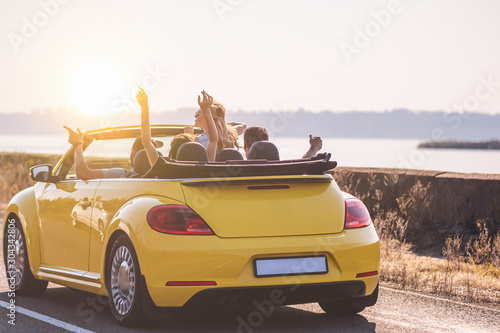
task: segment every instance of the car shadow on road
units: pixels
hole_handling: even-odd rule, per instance
[[[151,323],[150,328],[157,327],[163,323],[176,332],[190,332],[197,331],[212,332],[229,331],[241,333],[266,332],[375,332],[376,324],[369,321],[361,315],[341,317],[330,316],[324,313],[320,313],[309,311],[287,306],[263,309],[265,307],[256,308],[243,311],[234,311],[234,309],[222,308],[215,308],[208,311],[201,311],[196,313],[184,314],[180,318],[167,322]]]
[[[275,307],[257,306],[245,310],[225,307],[192,309],[181,312],[180,316],[170,320],[148,320],[137,328],[128,328],[122,327],[115,321],[107,303],[106,297],[83,292],[73,291],[68,288],[50,284],[50,288],[42,295],[34,297],[16,296],[17,305],[77,326],[88,330],[102,332],[114,332],[118,329],[122,332],[135,332],[139,331],[148,332],[231,332],[245,333],[264,332],[375,332],[376,324],[370,321],[362,315],[335,317],[317,311],[317,307],[310,305],[315,310],[310,311],[288,306]],[[9,301],[7,291],[0,294],[0,300]],[[22,317],[17,322],[22,325]]]

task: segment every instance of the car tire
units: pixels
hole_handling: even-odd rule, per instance
[[[343,300],[341,301],[327,301],[319,302],[320,306],[326,314],[335,316],[344,315],[354,315],[364,310],[366,306],[356,305],[352,304],[351,300]]]
[[[126,235],[121,235],[116,240],[112,247],[108,260],[106,276],[106,282],[111,310],[117,321],[124,326],[134,326],[140,324],[144,318],[142,303],[142,295],[140,279],[141,274],[138,259],[132,243]]]
[[[7,280],[11,291],[14,284],[16,295],[38,295],[42,293],[46,290],[49,281],[39,280],[35,278],[31,271],[26,244],[26,239],[21,225],[18,219],[15,217],[13,227],[8,226],[5,228],[4,243],[4,260]],[[9,223],[13,219],[8,219]],[[13,278],[15,283],[11,283]]]

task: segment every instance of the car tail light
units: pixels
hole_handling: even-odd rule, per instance
[[[166,283],[166,286],[213,286],[217,285],[215,281],[170,281]]]
[[[356,278],[358,278],[369,277],[378,275],[378,272],[376,271],[369,271],[371,272],[358,273],[356,276]]]
[[[370,225],[371,219],[368,211],[365,205],[358,199],[350,198],[345,200],[346,209],[345,222],[345,229],[364,227]]]
[[[214,235],[213,231],[210,228],[202,219],[202,218],[186,205],[162,205],[151,208],[147,215],[147,221],[151,228],[162,233],[190,235]]]

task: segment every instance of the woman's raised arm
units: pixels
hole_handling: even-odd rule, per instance
[[[210,110],[210,106],[211,106],[213,102],[213,98],[209,95],[203,90],[202,92],[203,100],[201,100],[198,94],[198,103],[200,107],[206,122],[208,137],[207,154],[209,162],[214,162],[216,154],[217,149],[218,135],[214,120],[212,114]]]
[[[136,96],[136,98],[141,107],[141,134],[142,142],[150,163],[151,167],[155,164],[159,157],[158,153],[151,140],[151,133],[149,117],[149,112],[148,97],[146,93],[143,89],[139,87],[139,92]]]

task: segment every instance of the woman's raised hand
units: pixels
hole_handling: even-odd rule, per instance
[[[136,98],[140,106],[143,107],[143,108],[148,106],[148,97],[145,91],[140,87],[139,86],[139,91],[136,96]]]
[[[190,134],[194,134],[194,131],[193,126],[185,126],[184,129],[184,133]]]
[[[207,128],[208,138],[208,143],[206,148],[207,152],[208,160],[210,162],[214,162],[217,149],[218,135],[214,120],[212,114],[210,110],[210,106],[211,106],[213,102],[213,98],[204,91],[202,91],[203,101],[198,94],[198,103],[205,118]]]
[[[200,107],[203,111],[209,110],[209,109],[213,102],[213,98],[203,90],[202,92],[201,92],[203,96],[203,100],[201,100],[199,94],[198,97],[198,103]]]
[[[320,137],[309,135],[309,142],[312,149],[316,150],[316,152],[322,149],[322,141],[321,137]]]

